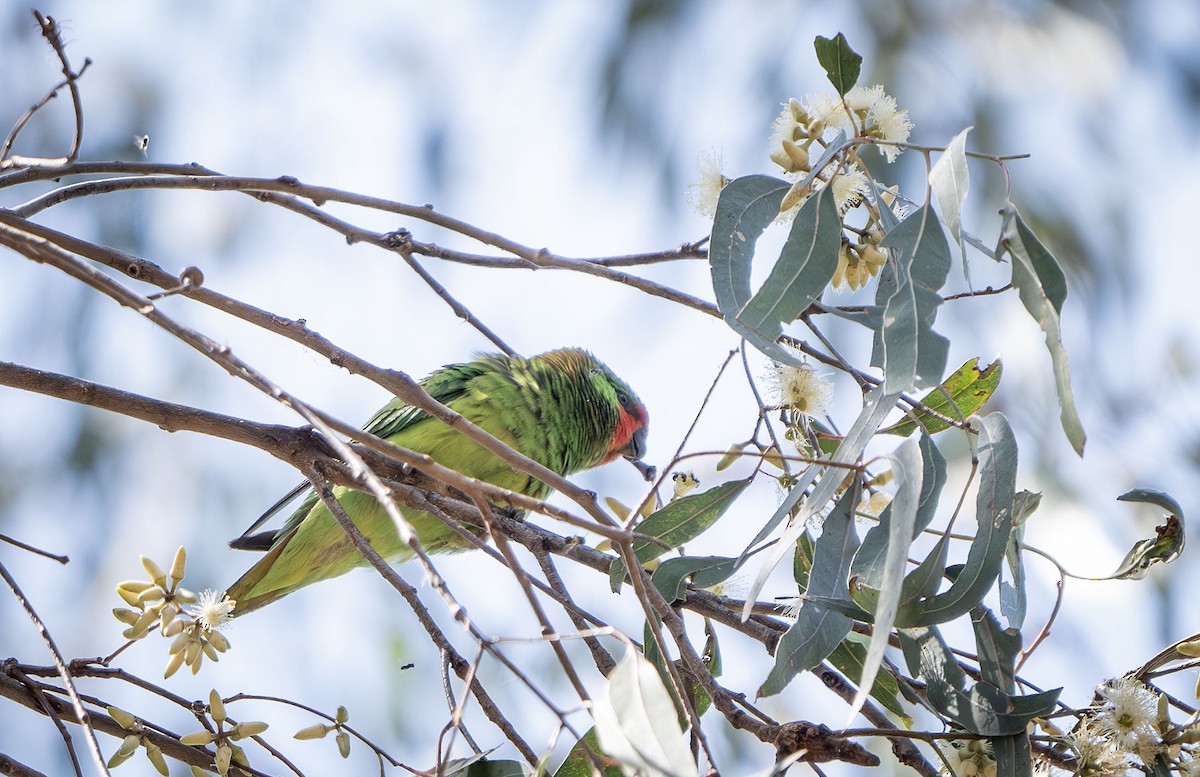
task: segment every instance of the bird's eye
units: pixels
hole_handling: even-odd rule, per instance
[[[626,393],[622,392],[617,392],[617,398],[622,407],[628,408],[630,404],[630,397]]]

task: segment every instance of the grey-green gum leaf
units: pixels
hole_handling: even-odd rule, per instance
[[[904,608],[896,622],[906,627],[931,625],[948,621],[965,613],[978,603],[997,578],[1012,527],[1017,463],[1016,442],[1006,418],[1000,413],[992,413],[980,420],[978,451],[980,482],[977,498],[976,516],[977,526],[965,563],[948,591]]]
[[[796,620],[780,639],[775,652],[774,666],[758,691],[759,695],[774,695],[783,689],[798,673],[814,668],[831,653],[850,631],[852,622],[850,618],[813,602],[804,602],[801,607]],[[858,546],[858,538],[854,529],[854,514],[859,496],[857,488],[848,488],[825,521],[822,533],[813,546],[813,564],[808,576],[806,591],[816,595],[848,600],[845,584],[850,562]]]
[[[1025,223],[1011,202],[1004,212],[1005,223],[1002,232],[1002,245],[1012,259],[1012,283],[1026,309],[1043,330],[1047,347],[1050,353],[1060,407],[1060,421],[1066,435],[1076,452],[1082,456],[1086,441],[1086,435],[1076,407],[1071,383],[1067,355],[1062,341],[1060,315],[1067,292],[1065,276],[1058,262]]]
[[[872,635],[863,667],[863,674],[858,683],[858,689],[846,720],[852,720],[865,703],[883,660],[899,604],[907,557],[907,551],[916,523],[924,470],[921,449],[917,441],[909,440],[899,447],[891,457],[897,490],[891,504],[892,509],[889,531],[889,545],[886,554],[878,604],[874,612]]]

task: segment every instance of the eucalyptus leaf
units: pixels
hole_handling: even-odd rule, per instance
[[[592,756],[596,757],[603,765],[608,759],[600,746],[595,727],[591,727],[574,745],[564,761],[554,773],[554,777],[592,777],[596,774]],[[605,765],[599,772],[602,777],[623,777],[624,773],[620,767],[613,765]]]
[[[981,679],[1008,693],[1015,691],[1015,666],[1022,644],[1020,631],[1012,628],[1005,629],[1001,627],[994,614],[987,608],[981,605],[972,610],[972,621],[978,652]]]
[[[1182,511],[1177,501],[1163,492],[1149,489],[1134,489],[1117,498],[1122,501],[1149,503],[1169,511],[1165,523],[1156,527],[1156,537],[1138,541],[1130,550],[1116,571],[1111,575],[1110,579],[1142,579],[1154,563],[1168,563],[1176,559],[1181,554],[1185,544],[1185,531]]]
[[[885,236],[880,246],[892,248],[895,261],[886,265],[895,281],[894,289],[881,278],[879,289],[884,307],[883,326],[878,335],[878,347],[873,363],[883,368],[885,391],[907,391],[915,387],[935,385],[940,382],[945,369],[949,340],[931,329],[942,299],[938,292],[944,284],[950,268],[949,249],[939,221],[929,204],[913,212]]]
[[[952,139],[930,171],[929,182],[940,209],[943,222],[953,238],[958,243],[963,259],[964,273],[967,265],[962,229],[962,207],[969,191],[969,174],[965,149],[966,136],[972,128],[968,127],[961,131]]]
[[[1001,413],[993,413],[980,420],[978,457],[980,477],[976,510],[976,533],[969,548],[966,562],[947,591],[929,598],[918,608],[912,607],[898,623],[905,626],[925,626],[945,622],[964,614],[977,604],[997,579],[1012,528],[1017,464],[1017,445],[1007,420]]]
[[[828,662],[846,677],[861,677],[867,650],[868,638],[851,631],[828,657]],[[900,690],[899,683],[891,671],[877,673],[869,695],[895,715],[908,721],[909,717],[898,697]]]
[[[636,533],[647,538],[656,538],[658,542],[648,539],[636,539],[633,544],[635,554],[640,564],[654,559],[671,549],[677,548],[698,537],[718,520],[749,484],[750,479],[741,479],[725,483],[700,493],[691,494],[674,500],[649,516],[633,528]],[[610,582],[615,592],[624,578],[625,568],[622,559],[615,559],[610,570]]]
[[[1000,737],[994,737],[990,740],[996,763],[996,769],[997,775],[1004,775],[1012,777],[1033,777],[1033,762],[1030,738],[1027,732],[1021,732],[1012,736]]]
[[[782,324],[792,322],[819,297],[830,282],[837,267],[842,225],[832,191],[827,187],[822,187],[802,204],[792,223],[788,238],[766,281],[737,315],[738,321],[774,341],[782,332]]]
[[[704,588],[719,584],[734,574],[739,567],[738,559],[714,556],[684,556],[663,561],[653,573],[652,581],[669,603],[683,598],[687,580],[689,576],[698,587]]]
[[[998,386],[1002,373],[1002,365],[998,359],[980,370],[976,357],[967,361],[939,386],[933,389],[919,400],[921,406],[911,411],[916,418],[910,416],[879,431],[884,433],[907,436],[922,426],[931,435],[952,427],[942,418],[947,418],[962,421],[976,413],[993,394]]]
[[[790,550],[803,531],[808,519],[827,505],[844,479],[844,469],[838,468],[831,472],[826,468],[814,465],[809,467],[799,476],[780,506],[739,557],[743,559],[784,520],[807,494],[806,500],[789,527],[775,546],[766,550],[766,556],[749,589],[742,617],[749,617],[753,602],[762,590],[770,573]],[[850,464],[857,461],[889,411],[894,407],[897,395],[888,393],[879,385],[867,395],[865,405],[831,458],[833,464]],[[806,491],[821,471],[826,472],[809,495]]]
[[[697,777],[698,771],[680,727],[673,702],[654,666],[630,647],[609,675],[605,687],[594,701],[592,711],[599,743],[606,755],[620,761],[627,769],[655,777]]]
[[[810,601],[802,604],[795,621],[780,639],[775,651],[774,665],[758,692],[764,696],[777,694],[799,673],[819,665],[836,647],[850,631],[852,624],[850,618]],[[850,563],[858,546],[858,539],[854,529],[854,513],[859,496],[857,488],[850,488],[845,492],[824,522],[822,534],[813,545],[813,563],[807,577],[805,589],[810,594],[837,598],[848,598],[845,583]]]
[[[839,32],[832,40],[818,35],[814,42],[817,58],[839,95],[845,95],[856,83],[861,70],[862,57],[851,49],[843,33]]]
[[[752,175],[735,179],[722,188],[715,213],[709,247],[709,261],[716,302],[725,320],[733,319],[751,297],[751,262],[757,240],[764,230],[777,218],[781,201],[792,185],[787,181],[763,175]]]
[[[1004,226],[1000,242],[1012,259],[1012,282],[1023,304],[1042,329],[1051,358],[1059,400],[1061,424],[1075,451],[1082,456],[1086,440],[1086,435],[1076,409],[1070,378],[1067,355],[1062,341],[1060,315],[1067,292],[1065,276],[1057,260],[1033,233],[1011,203],[1004,212]]]
[[[853,718],[866,702],[869,690],[882,663],[899,605],[909,542],[916,522],[922,489],[923,471],[921,447],[915,442],[910,440],[901,445],[890,457],[897,488],[896,494],[891,504],[891,518],[889,530],[889,543],[885,558],[878,605],[874,610],[872,635],[861,677],[858,681],[859,690],[851,704],[848,720]]]
[[[921,494],[911,536],[906,540],[909,545],[929,526],[935,516],[941,492],[947,478],[947,467],[946,460],[929,436],[923,434],[919,439],[923,469],[921,484]],[[884,509],[877,524],[868,531],[853,563],[851,574],[863,584],[878,588],[882,586],[884,561],[889,543],[892,505]]]
[[[1026,614],[1027,602],[1024,567],[1022,559],[1022,546],[1025,522],[1040,504],[1041,494],[1022,490],[1014,496],[1014,527],[1005,552],[1007,566],[1012,582],[1001,580],[1000,587],[1000,611],[1008,622],[1010,628],[1021,629]]]

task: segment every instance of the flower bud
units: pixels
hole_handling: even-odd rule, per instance
[[[348,733],[344,731],[340,731],[336,736],[336,740],[339,752],[343,758],[348,758],[350,753],[350,737]]]
[[[111,718],[122,728],[131,730],[135,728],[137,724],[136,718],[130,713],[117,707],[109,705],[106,710]]]
[[[139,734],[129,734],[123,739],[122,743],[118,749],[116,754],[126,758],[130,756],[139,746],[141,742],[141,738]]]
[[[184,653],[182,651],[171,654],[168,663],[164,672],[164,679],[170,678],[182,665],[184,660]]]
[[[232,748],[228,745],[221,745],[216,752],[214,766],[217,772],[223,777],[227,774],[229,768],[232,755]]]
[[[165,594],[162,588],[156,586],[148,588],[141,592],[137,597],[137,602],[141,604],[145,604],[162,600]]]
[[[180,546],[175,555],[169,574],[171,585],[176,585],[185,577],[186,561],[186,552],[184,547]]]
[[[180,737],[180,743],[189,746],[205,746],[215,741],[216,736],[212,731],[203,730],[196,732],[190,733]]]
[[[724,455],[718,462],[716,466],[716,471],[723,471],[733,464],[739,457],[744,446],[737,444],[731,446]]]
[[[212,631],[207,636],[208,641],[216,651],[223,652],[227,651],[230,646],[228,639],[222,634],[216,631]]]
[[[166,579],[166,575],[162,569],[151,559],[143,555],[139,558],[145,570],[155,585],[161,588],[167,588]]]
[[[169,777],[169,770],[160,748],[152,742],[146,742],[146,755],[159,773],[165,777]]]
[[[215,721],[219,723],[223,722],[226,718],[226,713],[223,701],[217,691],[214,689],[210,691],[209,704],[210,717]]]
[[[138,619],[142,615],[141,611],[134,610],[123,608],[113,608],[112,613],[118,620],[128,626],[132,626]]]
[[[332,728],[326,725],[318,723],[299,730],[293,735],[296,740],[311,740],[324,738]]]
[[[782,147],[794,164],[793,172],[804,171],[809,170],[809,155],[806,149],[788,140],[782,141]]]
[[[344,724],[348,722],[349,716],[347,708],[343,705],[339,705],[336,711],[335,720],[340,724]]]
[[[236,740],[251,737],[265,732],[269,727],[267,723],[260,721],[250,721],[241,723],[235,726],[231,734],[232,738]]]

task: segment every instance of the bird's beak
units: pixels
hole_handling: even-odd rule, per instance
[[[634,461],[640,460],[645,455],[646,449],[646,437],[647,431],[644,425],[635,430],[628,443],[621,451],[621,455],[625,458]]]
[[[656,467],[646,464],[641,459],[646,450],[646,427],[642,426],[635,431],[629,442],[620,453],[637,468],[647,482],[653,481],[656,474]]]

